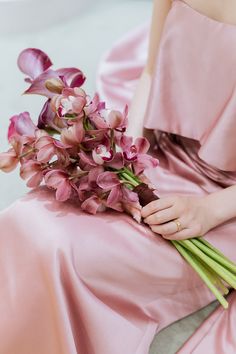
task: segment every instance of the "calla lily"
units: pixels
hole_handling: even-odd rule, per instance
[[[19,56],[17,61],[19,69],[24,73],[30,77],[25,80],[31,84],[29,88],[24,92],[27,94],[36,94],[43,95],[49,98],[53,97],[55,93],[51,90],[51,86],[46,87],[46,82],[53,79],[56,80],[60,80],[64,88],[69,87],[73,88],[82,86],[86,78],[81,70],[72,67],[70,68],[63,68],[56,70],[50,69],[52,63],[49,57],[42,51],[36,48],[28,48],[21,52]]]
[[[73,191],[77,191],[77,188],[73,181],[68,178],[70,177],[65,171],[61,170],[52,170],[54,171],[47,172],[45,176],[45,182],[48,187],[56,190],[56,199],[59,201],[65,201],[69,199]]]
[[[64,127],[66,126],[62,120],[61,119],[57,119],[56,113],[52,110],[50,102],[50,99],[48,99],[45,103],[40,113],[38,120],[38,125],[37,123],[38,128],[43,129],[47,128],[51,128],[57,131],[59,131]]]
[[[36,128],[37,128],[33,122],[28,112],[24,112],[10,118],[10,124],[8,130],[8,140],[10,141],[13,137],[17,136],[21,136],[26,135],[24,136],[34,137]]]
[[[24,50],[23,50],[18,57],[17,63],[20,70],[25,74],[31,79],[33,80],[45,71],[50,67],[52,66],[52,63],[49,57],[44,52],[39,49],[35,48],[28,48]]]

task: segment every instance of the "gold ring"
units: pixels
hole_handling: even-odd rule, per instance
[[[181,222],[177,219],[172,221],[176,222],[175,223],[177,227],[177,230],[178,232],[181,231],[182,227]]]

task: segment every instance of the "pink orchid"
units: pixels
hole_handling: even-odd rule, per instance
[[[83,201],[88,198],[95,193],[97,195],[104,191],[97,185],[97,179],[100,174],[104,172],[104,168],[101,166],[96,166],[89,171],[88,174],[82,177],[79,182],[80,182],[78,188],[78,194],[80,201]]]
[[[105,210],[105,206],[100,198],[96,195],[92,195],[92,196],[86,199],[81,205],[81,209],[87,212],[88,213],[95,215],[98,212],[104,211]]]
[[[86,78],[85,77],[82,71],[76,68],[64,68],[56,70],[55,71],[51,69],[52,63],[49,57],[42,51],[38,49],[34,48],[27,48],[21,52],[18,58],[17,63],[19,68],[24,74],[28,75],[25,81],[31,84],[29,88],[24,92],[27,94],[36,94],[43,95],[49,98],[53,97],[55,93],[50,90],[50,86],[46,87],[46,82],[49,80],[54,79],[58,80],[62,83],[63,87],[69,87],[73,88],[82,86]]]
[[[61,132],[61,142],[65,145],[73,147],[74,146],[78,146],[82,141],[84,137],[85,133],[83,126],[83,122],[84,121],[80,120],[75,123],[67,128],[64,128]]]
[[[112,160],[114,154],[112,149],[108,146],[100,144],[92,151],[92,155],[93,159],[96,164],[101,165],[105,163],[103,162],[107,162]]]
[[[140,137],[135,139],[134,144],[133,142],[133,138],[131,137],[126,136],[122,136],[119,142],[119,144],[123,151],[123,155],[126,162],[128,163],[132,163],[136,176],[137,175],[141,174],[144,170],[144,169],[152,167],[157,167],[159,161],[146,153],[149,151],[150,144],[146,138]]]
[[[65,172],[65,171],[57,169],[58,170],[53,170],[45,174],[45,182],[47,186],[48,187],[56,190],[56,199],[59,201],[64,201],[68,200],[71,196],[73,191],[77,191],[77,188],[74,182],[70,179],[70,175]]]
[[[126,130],[128,122],[127,115],[128,117],[128,106],[126,105],[123,112],[122,112],[115,110],[111,110],[109,114],[108,115],[108,120],[110,128],[118,131],[123,133]]]
[[[35,148],[38,150],[37,153],[37,161],[41,162],[42,163],[48,163],[55,155],[59,161],[63,164],[67,163],[69,158],[65,148],[68,147],[58,140],[50,136],[43,136],[37,140],[35,144]]]
[[[0,153],[0,170],[2,170],[4,172],[10,172],[14,170],[17,166],[19,161],[18,157],[14,149],[12,148],[6,152]]]
[[[123,113],[117,110],[101,109],[95,114],[91,116],[91,120],[95,125],[97,129],[113,129],[118,132],[122,133],[125,132],[128,123],[127,118],[128,110],[128,106],[125,106]]]
[[[12,146],[7,152],[0,153],[0,169],[5,172],[10,172],[16,168],[20,160],[33,158],[34,156],[34,152],[32,146],[28,145],[28,143],[32,141],[33,138],[24,136],[22,136],[16,134],[16,135],[12,136],[10,140],[10,142]]]
[[[25,136],[34,137],[36,128],[37,128],[33,122],[28,112],[24,112],[10,118],[10,124],[8,130],[8,140],[10,141],[13,137],[25,135]]]
[[[105,191],[110,191],[109,195],[107,199],[107,205],[111,208],[115,208],[117,211],[117,203],[121,202],[124,203],[136,203],[138,202],[138,198],[137,194],[133,192],[123,185],[123,184],[117,175],[113,172],[105,171],[107,172],[102,173],[98,176],[97,181],[98,186],[104,190]]]
[[[39,186],[40,185],[42,181],[46,170],[42,165],[42,164],[38,162],[33,160],[28,160],[30,161],[23,162],[20,169],[20,175],[22,179],[27,180],[28,180],[27,185],[27,186],[31,188],[35,188]]]
[[[65,117],[63,116],[69,115],[84,116],[83,110],[87,102],[86,98],[86,94],[84,90],[80,88],[67,88],[63,90],[61,95],[56,95],[52,98],[51,103],[52,110],[57,113],[60,117]]]

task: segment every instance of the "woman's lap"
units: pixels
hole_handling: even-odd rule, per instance
[[[12,335],[18,338],[19,326],[36,326],[38,331],[25,336],[26,346],[30,346],[31,339],[39,342],[40,354],[45,354],[42,345],[49,331],[53,337],[50,350],[52,354],[57,353],[58,332],[61,342],[62,353],[93,353],[96,346],[96,353],[110,354],[110,344],[118,342],[119,336],[127,334],[129,341],[116,346],[119,353],[127,348],[134,353],[140,341],[147,336],[143,345],[158,331],[167,325],[195,311],[211,302],[214,298],[198,276],[171,245],[159,235],[154,234],[147,226],[138,224],[128,215],[110,211],[93,216],[83,213],[74,202],[60,203],[56,201],[52,192],[42,188],[26,195],[0,214],[1,241],[0,258],[2,298],[0,302],[3,306],[2,311],[5,320],[0,328],[0,334],[4,339],[0,347],[8,344]],[[160,167],[155,174],[148,175],[153,180],[158,181],[160,196],[181,192],[181,185],[185,194],[205,194],[200,185],[194,185],[182,176],[178,176]],[[232,248],[234,223],[229,223],[207,234],[206,238],[230,256],[233,256]],[[112,340],[98,340],[108,331]],[[14,317],[12,313],[18,314],[18,320]],[[22,346],[22,332],[19,340]]]

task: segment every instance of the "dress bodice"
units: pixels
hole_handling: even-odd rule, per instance
[[[174,0],[165,22],[159,47],[151,91],[145,118],[145,128],[156,129],[196,140],[199,145],[198,156],[211,165],[225,171],[236,171],[236,32],[236,25],[219,22],[197,11],[182,0]]]

